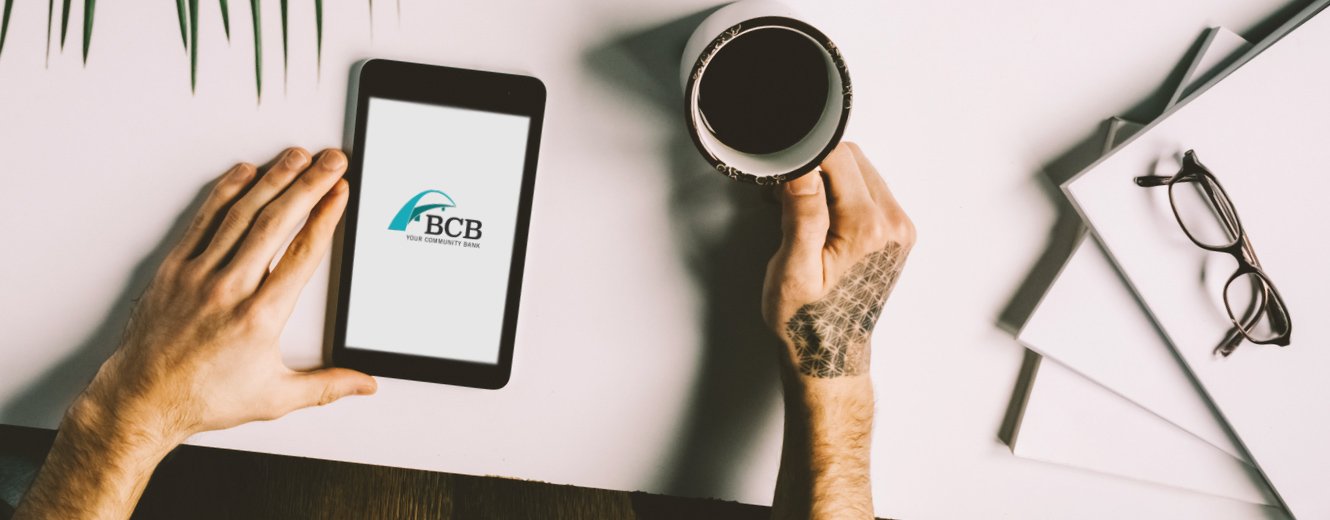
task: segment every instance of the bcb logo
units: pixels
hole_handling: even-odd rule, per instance
[[[425,235],[445,235],[451,238],[462,238],[470,240],[478,240],[482,234],[481,227],[482,221],[452,217],[446,219],[437,215],[426,215],[426,224]]]
[[[425,215],[431,211],[443,212],[450,208],[455,208],[456,204],[450,196],[440,190],[424,190],[407,201],[395,215],[388,227],[389,230],[405,232],[410,222],[419,222],[424,215],[425,219],[425,235],[442,236],[472,240],[479,240],[482,235],[482,221],[456,217],[445,217],[435,214]],[[435,199],[431,202],[425,199]]]

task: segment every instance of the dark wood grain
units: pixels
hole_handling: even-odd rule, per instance
[[[318,519],[561,518],[672,519],[761,519],[769,517],[769,508],[735,503],[576,487],[493,477],[480,477],[188,446],[176,449],[158,468],[133,518],[140,519]],[[38,462],[49,449],[55,431],[0,425],[0,453],[17,454]],[[0,506],[0,519],[8,517],[6,508]]]

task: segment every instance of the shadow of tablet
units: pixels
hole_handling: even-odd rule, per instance
[[[717,173],[703,160],[691,142],[684,125],[679,70],[685,40],[713,8],[665,24],[622,35],[586,53],[584,63],[594,75],[661,111],[669,123],[669,138],[659,146],[670,167],[670,208],[674,244],[689,270],[704,306],[696,311],[703,326],[700,370],[696,375],[691,400],[671,453],[660,463],[662,469],[652,490],[675,495],[702,497],[734,497],[739,491],[738,468],[750,455],[780,400],[774,335],[765,327],[759,310],[766,263],[779,244],[779,207],[767,190],[751,185],[735,183]]]

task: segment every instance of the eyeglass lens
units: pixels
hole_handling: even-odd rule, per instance
[[[1261,274],[1254,272],[1246,272],[1234,276],[1225,287],[1224,294],[1226,306],[1233,322],[1253,341],[1270,341],[1287,334],[1290,322],[1283,304],[1271,287],[1269,281]]]
[[[1229,247],[1237,242],[1241,233],[1236,214],[1223,190],[1206,175],[1191,174],[1180,178],[1169,187],[1170,198],[1179,223],[1192,240],[1203,247],[1217,249]]]

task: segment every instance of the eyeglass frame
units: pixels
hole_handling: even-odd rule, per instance
[[[1214,353],[1227,357],[1239,346],[1244,338],[1254,344],[1287,347],[1291,342],[1292,322],[1287,305],[1262,267],[1244,227],[1229,196],[1215,175],[1199,161],[1194,150],[1187,150],[1184,155],[1181,169],[1173,176],[1148,175],[1135,177],[1134,182],[1139,186],[1148,188],[1163,186],[1168,186],[1171,209],[1179,226],[1187,237],[1197,246],[1208,251],[1228,254],[1236,260],[1238,267],[1225,284],[1221,297],[1233,326],[1222,342],[1215,349]],[[1173,189],[1176,184],[1190,178],[1199,178],[1205,182],[1198,182],[1218,220],[1220,225],[1233,228],[1231,233],[1235,238],[1226,246],[1216,246],[1204,243],[1195,237],[1184,222],[1173,195]],[[1285,326],[1280,333],[1271,338],[1260,340],[1254,338],[1234,313],[1227,296],[1229,288],[1235,280],[1246,275],[1254,275],[1259,278],[1266,294],[1260,294],[1262,305],[1249,317],[1251,325],[1255,325],[1264,313],[1273,324],[1275,313],[1270,312],[1272,303],[1278,306]]]

